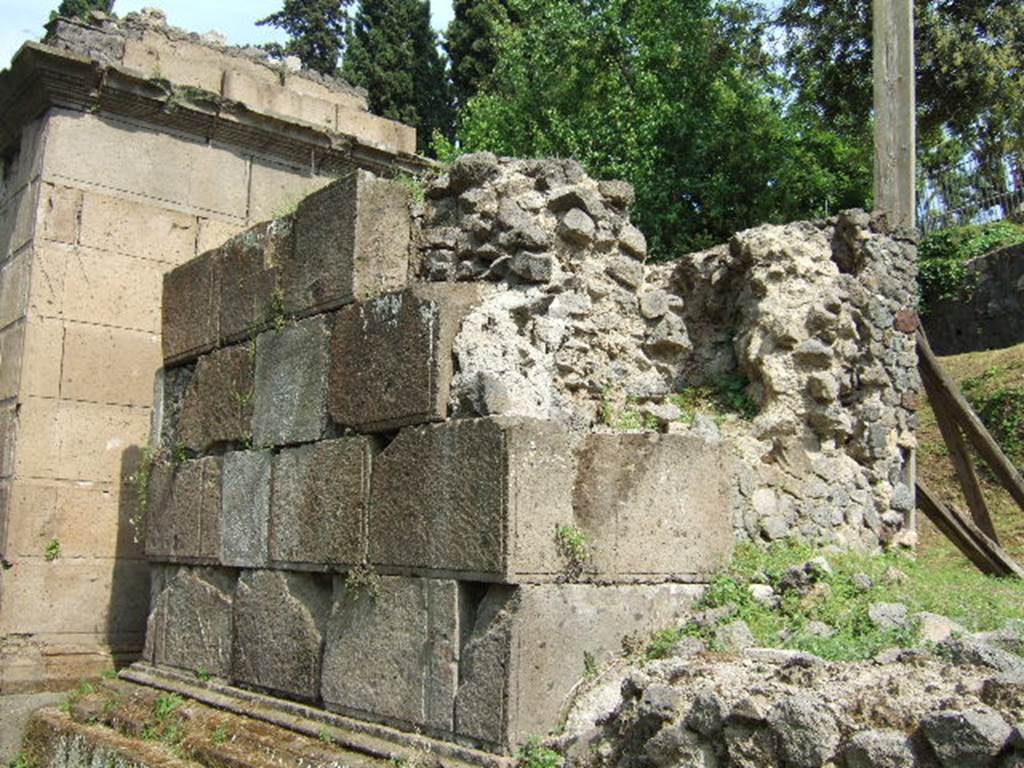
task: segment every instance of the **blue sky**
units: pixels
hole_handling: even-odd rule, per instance
[[[165,11],[171,24],[192,31],[203,33],[214,30],[224,34],[232,44],[259,43],[282,39],[280,33],[268,27],[255,27],[254,22],[280,9],[282,0],[116,0],[115,12],[121,15],[147,7],[160,7]],[[6,68],[11,57],[25,40],[37,40],[44,34],[42,26],[47,20],[51,11],[59,5],[59,0],[0,0],[0,69]],[[443,30],[452,16],[451,0],[430,0],[434,27]]]

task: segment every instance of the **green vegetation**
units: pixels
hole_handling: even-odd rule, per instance
[[[31,759],[26,752],[22,751],[8,764],[8,768],[36,768],[35,763]]]
[[[271,44],[264,47],[273,56],[280,58],[292,55],[297,56],[305,67],[327,75],[333,75],[336,71],[340,54],[344,48],[348,32],[349,18],[347,9],[353,0],[284,0],[281,10],[257,22],[259,26],[268,25],[282,29],[290,36],[286,45]]]
[[[555,538],[559,553],[565,561],[565,568],[567,576],[571,579],[579,578],[582,573],[590,554],[589,548],[585,533],[574,525],[560,525],[556,530]]]
[[[561,754],[541,744],[539,739],[532,738],[518,750],[515,756],[518,768],[562,768],[565,761]]]
[[[204,668],[200,667],[195,671],[195,675],[198,680],[202,682],[208,682],[212,677],[211,673]]]
[[[965,395],[1012,461],[1020,465],[1023,461],[1020,425],[1020,394],[1024,386],[1024,344],[1004,349],[970,353],[942,358],[942,365],[960,385]],[[918,474],[943,502],[963,511],[967,509],[956,474],[930,405],[926,403],[919,411],[918,446]],[[1010,495],[1004,490],[985,465],[975,457],[978,477],[1003,548],[1019,562],[1024,561],[1024,517]],[[947,567],[970,571],[974,569],[938,531],[922,519],[920,533],[922,555],[931,560],[942,560]]]
[[[379,595],[382,581],[378,572],[369,563],[364,563],[351,568],[348,572],[345,579],[346,594],[349,599],[357,599],[362,595],[366,595],[372,601],[376,600]]]
[[[144,729],[142,736],[144,740],[159,741],[171,747],[177,747],[185,737],[184,719],[179,711],[184,704],[184,700],[180,695],[173,693],[163,693],[155,701],[153,706],[152,717]]]
[[[88,695],[95,693],[96,689],[94,685],[88,681],[81,681],[77,687],[71,691],[65,699],[60,705],[60,710],[66,713],[70,712],[71,708],[82,698]]]
[[[114,0],[62,0],[56,11],[51,13],[51,20],[60,17],[85,19],[91,11],[98,11],[106,13],[111,13],[114,5]]]
[[[1024,620],[1024,584],[1011,580],[1000,580],[924,557],[916,559],[900,554],[870,555],[846,552],[826,555],[833,573],[820,573],[814,587],[802,595],[798,590],[779,590],[788,569],[800,566],[821,553],[809,547],[790,543],[765,548],[747,544],[738,547],[733,563],[715,578],[700,605],[701,609],[735,605],[735,612],[719,623],[742,619],[748,624],[759,645],[803,650],[831,660],[864,660],[889,647],[908,647],[918,641],[916,628],[884,630],[875,626],[868,617],[869,605],[880,602],[905,603],[911,614],[926,611],[944,615],[974,632],[998,628],[1013,620]],[[714,627],[690,623],[658,633],[645,651],[649,658],[663,657],[683,636],[699,636],[714,650]],[[774,588],[780,600],[775,608],[756,600],[749,589],[751,584],[768,584]],[[806,631],[812,621],[824,622],[835,631],[831,637],[820,637]],[[862,575],[868,578],[872,586],[857,585]]]
[[[210,736],[211,742],[216,745],[221,745],[229,741],[230,735],[226,727],[222,725],[219,725],[213,730]]]
[[[326,744],[333,744],[334,740],[329,729],[324,728],[319,731],[318,736],[319,741]]]
[[[974,289],[970,271],[965,267],[968,261],[1002,247],[1024,243],[1024,226],[1005,221],[986,224],[957,227],[933,233],[924,238],[919,247],[919,283],[924,311],[937,300],[962,298]]]
[[[417,203],[423,203],[425,198],[425,193],[426,185],[423,178],[406,173],[401,173],[393,179],[394,182],[407,189],[413,201]]]
[[[738,374],[727,374],[715,378],[710,385],[690,387],[670,396],[669,400],[683,411],[682,421],[689,424],[698,413],[709,414],[719,419],[729,415],[735,415],[748,422],[758,415],[759,406],[748,393],[749,382]]]
[[[596,678],[599,673],[599,665],[594,655],[588,651],[584,651],[583,657],[584,667],[584,678],[588,680]]]
[[[437,35],[430,25],[430,8],[428,0],[361,0],[349,33],[348,46],[342,66],[342,75],[353,84],[367,89],[369,109],[375,114],[403,122],[416,128],[420,152],[427,151],[434,132],[451,135],[453,118],[445,62],[439,50]]]
[[[48,544],[45,549],[44,555],[46,562],[53,562],[61,556],[62,552],[62,545],[58,538],[53,538]]]
[[[1006,365],[991,367],[979,375],[965,379],[961,385],[963,393],[1007,456],[1019,466],[1024,466],[1024,360],[1017,360]]]
[[[510,22],[507,0],[453,0],[453,18],[447,29],[445,46],[450,62],[450,75],[455,103],[460,108],[464,107],[478,91],[495,67],[498,57],[499,30]]]

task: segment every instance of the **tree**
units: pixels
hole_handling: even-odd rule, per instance
[[[367,90],[369,107],[374,113],[412,125],[417,129],[419,147],[423,152],[429,145],[436,130],[447,136],[451,133],[452,114],[444,60],[438,50],[437,36],[430,25],[430,8],[427,0],[362,0],[353,23],[348,48],[343,62],[342,73],[350,82]]]
[[[105,13],[109,13],[113,10],[114,0],[62,0],[57,10],[51,14],[51,18],[61,17],[70,18],[74,17],[79,18],[86,18],[91,11],[100,11]]]
[[[487,149],[503,154],[568,156],[580,160],[591,174],[605,178],[625,178],[637,188],[636,217],[657,256],[665,257],[727,238],[738,230],[758,223],[813,216],[864,203],[871,177],[870,153],[866,157],[842,137],[808,120],[804,110],[788,108],[789,98],[760,41],[762,18],[751,3],[707,0],[510,0],[510,10],[519,21],[500,28],[496,68],[460,116],[459,138],[465,149]]]
[[[984,165],[1009,153],[1024,153],[1024,47],[1024,4],[1017,0],[915,0],[915,41],[917,65],[918,156],[925,174],[969,156]],[[786,63],[798,90],[799,100],[818,113],[826,126],[858,141],[871,141],[860,128],[870,122],[872,94],[871,0],[786,0],[779,13],[778,22],[787,35]]]
[[[446,33],[445,47],[451,64],[450,75],[455,103],[461,108],[476,94],[485,78],[492,72],[497,60],[497,46],[499,29],[509,21],[507,0],[454,0],[453,7],[454,14]]]
[[[283,29],[290,38],[284,46],[273,44],[266,46],[267,51],[278,57],[297,55],[305,67],[330,76],[336,74],[339,58],[345,46],[348,17],[347,8],[353,0],[284,0],[283,9],[257,22],[258,26],[268,25]]]

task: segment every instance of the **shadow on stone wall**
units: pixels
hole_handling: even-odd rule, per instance
[[[138,659],[142,650],[149,603],[149,568],[144,556],[144,506],[140,501],[145,483],[140,474],[144,461],[144,450],[139,446],[131,446],[123,452],[119,477],[118,521],[116,536],[117,541],[106,622],[106,639],[111,651],[115,665],[119,668]]]

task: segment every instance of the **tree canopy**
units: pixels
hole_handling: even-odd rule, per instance
[[[84,18],[92,11],[101,11],[105,13],[110,13],[114,5],[114,0],[62,0],[57,10],[51,14],[51,18],[60,17],[72,18],[70,17]]]
[[[334,75],[338,66],[339,57],[344,49],[348,22],[348,8],[353,0],[284,0],[283,9],[257,22],[259,26],[268,25],[283,29],[290,37],[285,45],[272,44],[265,47],[269,52],[280,57],[294,55],[300,59],[305,67],[327,75]]]
[[[353,23],[348,48],[343,61],[342,73],[349,82],[367,89],[369,107],[374,113],[404,122],[416,128],[421,150],[426,150],[436,130],[447,137],[451,132],[452,114],[444,60],[439,52],[437,36],[430,24],[430,10],[428,0],[362,0]]]
[[[453,18],[447,29],[445,47],[451,66],[450,76],[455,103],[461,108],[476,94],[484,80],[494,69],[498,54],[498,35],[501,27],[509,22],[508,0],[453,0]]]
[[[459,136],[464,147],[524,156],[555,155],[576,157],[596,176],[625,178],[637,186],[636,218],[661,256],[714,242],[752,224],[820,214],[844,206],[863,204],[870,182],[870,157],[855,144],[809,120],[806,111],[787,107],[784,87],[760,41],[764,18],[752,3],[693,0],[510,0],[510,10],[521,21],[501,27],[497,65],[480,92],[461,113]]]

